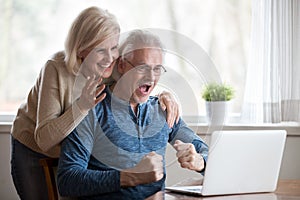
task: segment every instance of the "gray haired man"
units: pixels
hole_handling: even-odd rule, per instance
[[[168,142],[173,145],[177,152],[178,161],[182,167],[199,172],[204,172],[208,151],[208,147],[181,119],[171,129],[166,122],[166,113],[160,109],[158,98],[149,96],[166,70],[163,64],[164,53],[162,44],[157,36],[147,31],[141,30],[132,31],[120,47],[120,58],[114,69],[116,82],[105,89],[107,95],[105,99],[95,107],[73,132],[63,141],[58,171],[58,188],[61,196],[76,196],[82,199],[144,199],[164,189],[165,173],[165,153]]]

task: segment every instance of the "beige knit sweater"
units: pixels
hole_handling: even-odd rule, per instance
[[[82,87],[84,86],[86,80],[81,76],[76,76],[68,72],[65,66],[64,58],[64,54],[61,52],[54,55],[52,59],[48,61],[41,71],[36,83],[30,91],[26,102],[20,106],[12,128],[12,133],[13,137],[34,151],[44,154],[51,157],[59,157],[60,147],[60,142],[71,133],[71,132],[87,114],[80,111],[76,99],[80,96]]]

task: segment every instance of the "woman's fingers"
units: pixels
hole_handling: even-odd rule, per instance
[[[85,85],[82,90],[82,93],[79,99],[79,104],[82,111],[87,111],[92,108],[97,104],[103,100],[106,96],[106,94],[105,93],[101,94],[104,90],[106,85],[102,84],[102,78],[96,78],[95,74],[91,79],[91,77],[87,77],[87,81]]]
[[[167,123],[170,128],[173,127],[174,124],[179,122],[180,115],[179,108],[180,107],[178,103],[176,101],[174,97],[171,93],[164,91],[159,95],[159,100],[162,110],[166,110],[167,118]]]
[[[106,93],[104,93],[102,94],[96,98],[95,103],[96,106],[99,102],[104,101],[102,100],[106,97]]]

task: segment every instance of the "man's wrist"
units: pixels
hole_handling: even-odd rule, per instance
[[[137,184],[138,176],[137,178],[136,173],[134,173],[126,171],[121,171],[120,174],[120,183],[121,187],[132,187],[138,185],[138,182]]]

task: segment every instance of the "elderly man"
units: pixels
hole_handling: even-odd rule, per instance
[[[160,76],[167,71],[162,64],[164,55],[162,45],[158,37],[146,31],[137,30],[130,33],[126,40],[120,47],[120,57],[116,67],[114,76],[117,82],[105,88],[106,98],[94,108],[72,133],[63,141],[61,154],[58,169],[58,188],[61,196],[74,196],[83,199],[144,199],[164,189],[165,173],[165,153],[168,142],[173,145],[177,152],[178,161],[182,167],[199,172],[203,172],[205,167],[205,160],[207,159],[208,147],[193,131],[186,126],[182,119],[170,129],[165,119],[166,115],[161,109],[157,98],[149,96],[157,84]]]

